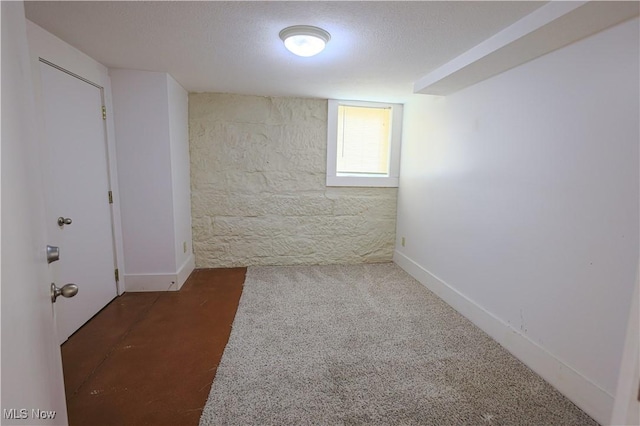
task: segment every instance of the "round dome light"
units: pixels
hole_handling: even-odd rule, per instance
[[[308,57],[313,56],[319,53],[324,49],[326,44],[331,38],[329,33],[321,28],[303,25],[298,25],[285,28],[278,34],[283,41],[286,48],[293,53],[299,56]]]

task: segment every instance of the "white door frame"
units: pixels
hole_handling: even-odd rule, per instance
[[[117,290],[119,296],[126,291],[125,271],[119,194],[116,158],[115,129],[112,104],[111,85],[108,68],[93,59],[45,30],[29,20],[26,20],[29,48],[33,73],[33,84],[36,102],[36,112],[39,132],[39,140],[44,142],[44,118],[42,108],[42,91],[39,70],[39,63],[42,59],[86,81],[103,89],[103,102],[106,107],[106,119],[105,124],[107,148],[107,157],[109,173],[109,185],[113,194],[113,202],[111,206],[117,269],[118,267],[120,278]],[[41,163],[43,163],[45,152],[44,145],[40,147]]]
[[[39,62],[43,63],[64,73],[69,75],[97,88],[100,92],[101,102],[106,111],[105,100],[105,92],[104,87],[66,69],[51,62],[43,58],[39,58]],[[110,162],[108,144],[106,118],[103,122],[104,132],[105,137],[103,142],[105,150],[105,156],[107,164],[107,171],[108,191],[112,193],[115,192],[112,186]],[[118,252],[116,242],[116,236],[113,203],[110,206],[111,232],[111,239],[113,255],[115,262],[114,269],[118,269],[117,258]],[[121,287],[120,281],[116,281],[116,290],[118,295],[121,295],[124,291]]]
[[[640,396],[640,259],[639,261],[636,282],[630,311],[624,348],[615,398],[613,411],[611,421],[611,425],[636,425],[640,424],[640,402],[638,399]]]

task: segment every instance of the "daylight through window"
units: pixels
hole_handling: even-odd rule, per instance
[[[337,175],[364,174],[383,176],[388,176],[389,170],[389,153],[391,133],[391,108],[375,108],[340,105],[338,108]]]
[[[329,100],[328,115],[327,186],[370,186],[393,187],[398,185],[402,111],[402,105],[367,102]]]

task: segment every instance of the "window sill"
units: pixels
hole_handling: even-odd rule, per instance
[[[395,177],[373,177],[351,176],[327,176],[326,185],[330,187],[340,186],[357,187],[398,187],[399,178]]]

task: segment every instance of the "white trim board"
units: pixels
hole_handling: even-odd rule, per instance
[[[638,399],[638,385],[640,381],[640,316],[639,308],[640,299],[640,260],[639,262],[639,269],[636,274],[636,281],[631,310],[629,317],[625,346],[623,353],[616,394],[616,398],[610,424],[615,425],[636,425],[640,424],[640,402]]]
[[[123,275],[126,282],[126,292],[132,292],[167,291],[179,291],[191,273],[195,268],[195,258],[192,253],[189,257],[175,274],[135,274]]]
[[[181,288],[195,268],[195,257],[193,253],[185,260],[182,266],[178,269],[177,276],[177,284],[178,282],[177,291]]]
[[[126,282],[126,291],[131,292],[167,291],[175,291],[180,290],[176,284],[177,282],[177,274],[136,274],[134,275],[123,275]]]
[[[567,45],[637,16],[640,12],[638,2],[556,1],[550,1],[545,5],[421,78],[414,83],[414,93],[437,95],[448,95]]]
[[[539,345],[431,273],[426,269],[405,255],[396,250],[393,259],[395,263],[418,281],[495,340],[517,358],[538,374],[579,407],[601,424],[607,424],[610,420],[614,402],[613,396],[557,358],[543,347]]]

